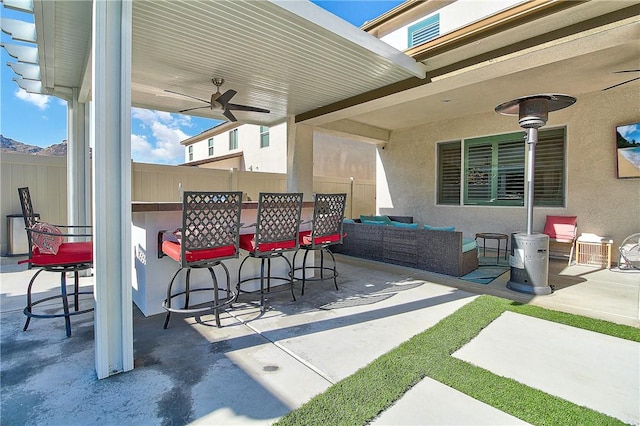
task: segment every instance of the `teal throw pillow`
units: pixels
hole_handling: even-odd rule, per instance
[[[455,231],[455,226],[438,227],[434,226],[424,225],[424,229],[429,230],[449,231]]]
[[[362,223],[365,223],[365,221],[381,221],[385,222],[385,224],[391,225],[391,221],[388,216],[384,215],[374,216],[366,215],[362,215],[360,216]]]
[[[347,223],[352,224],[356,222],[352,219],[345,218],[344,220],[343,218],[343,223]]]

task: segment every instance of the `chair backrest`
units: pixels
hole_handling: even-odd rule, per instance
[[[571,241],[575,240],[577,233],[577,216],[557,216],[547,215],[543,233],[548,235],[552,239],[564,241]]]
[[[181,240],[182,262],[184,266],[200,263],[206,263],[206,260],[187,262],[185,254],[188,251],[207,250],[233,247],[233,251],[229,250],[230,255],[225,258],[238,257],[242,192],[207,192],[185,191],[183,195],[183,214]]]
[[[24,220],[25,224],[25,227],[30,228],[34,226],[37,222],[33,208],[31,199],[29,189],[28,187],[22,187],[18,188],[18,192]]]
[[[37,221],[32,204],[29,188],[27,187],[20,187],[18,191],[22,212],[25,225],[25,228],[32,228],[37,222]],[[27,236],[28,246],[28,254],[31,258],[32,250],[32,239],[31,232],[26,232]],[[31,267],[31,264],[28,265]]]
[[[347,193],[339,193],[337,194],[315,194],[314,199],[314,209],[312,235],[312,244],[314,245],[318,238],[329,236],[339,235],[339,239],[331,242],[335,244],[342,243],[342,228],[346,203]]]
[[[298,239],[303,197],[303,193],[260,193],[257,214],[255,240],[256,247],[260,247],[266,244],[277,243],[295,240],[295,246],[288,249],[293,250],[298,249]]]

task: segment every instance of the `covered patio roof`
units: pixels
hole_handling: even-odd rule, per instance
[[[231,102],[269,109],[269,114],[246,112],[237,112],[238,121],[269,126],[292,116],[412,77],[425,78],[425,66],[310,2],[293,1],[191,1],[133,1],[132,30],[132,62],[131,103],[136,107],[173,112],[207,105],[195,99],[166,92],[168,90],[203,99],[209,99],[216,89],[211,80],[216,77],[225,79],[221,91],[233,89],[238,92]],[[36,1],[33,8],[35,16],[41,87],[30,82],[26,76],[17,82],[25,89],[65,97],[70,88],[79,87],[81,99],[91,99],[91,1]],[[220,112],[205,108],[191,111],[192,115],[225,120]],[[18,7],[22,2],[6,1],[6,7]]]
[[[165,92],[169,90],[207,100],[214,91],[213,76],[226,79],[221,91],[232,89],[238,91],[232,102],[269,109],[270,114],[237,112],[239,123],[273,125],[295,115],[296,121],[337,130],[359,128],[355,133],[374,135],[374,140],[382,138],[374,129],[396,130],[434,121],[488,111],[505,100],[536,92],[561,92],[575,96],[603,89],[626,79],[615,71],[639,69],[640,5],[635,1],[591,1],[587,2],[538,0],[524,3],[403,53],[307,1],[133,1],[132,23],[132,66],[131,101],[133,106],[172,112],[207,105],[193,98]],[[79,87],[81,100],[91,99],[91,1],[33,1],[40,86],[32,73],[17,81],[25,89],[67,97],[71,87]],[[420,2],[410,1],[363,27],[373,34],[417,7],[434,9],[440,6],[433,1]],[[201,117],[224,119],[221,113],[204,108],[188,112]],[[22,0],[5,0],[5,7],[24,8]]]

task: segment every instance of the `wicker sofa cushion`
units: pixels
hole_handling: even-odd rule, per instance
[[[472,250],[476,250],[477,248],[477,244],[475,239],[471,239],[463,238],[463,242],[462,251],[464,253],[468,252]]]
[[[393,221],[391,222],[392,226],[403,228],[412,229],[418,229],[418,223],[406,223]]]
[[[375,220],[361,219],[361,223],[370,225],[374,225],[385,226],[390,224],[385,221],[381,220]]]

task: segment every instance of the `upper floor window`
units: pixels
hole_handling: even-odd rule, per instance
[[[209,138],[208,141],[208,154],[209,156],[213,156],[214,154],[214,140],[213,138]]]
[[[238,148],[238,129],[234,129],[229,132],[229,150],[233,150]]]
[[[408,27],[408,47],[411,47],[419,45],[437,37],[440,35],[440,24],[439,13]]]
[[[188,148],[188,161],[193,161],[193,145],[189,145]]]
[[[267,126],[260,126],[260,146],[261,148],[270,146],[269,145],[269,127]]]
[[[524,206],[525,182],[526,144],[524,140],[524,131],[510,134],[497,135],[438,144],[438,186],[437,190],[438,204],[468,205]],[[565,128],[540,131],[536,148],[534,187],[534,206],[563,207],[565,202]]]

